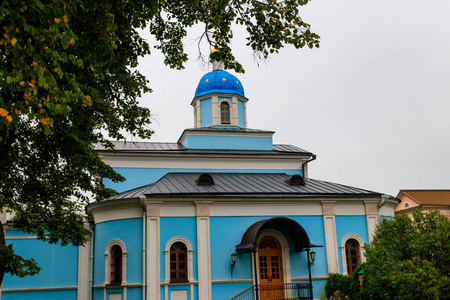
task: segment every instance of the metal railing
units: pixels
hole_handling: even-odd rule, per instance
[[[254,285],[248,288],[239,294],[229,300],[257,300],[255,299],[264,300],[302,300],[311,299],[310,291],[310,287],[309,283],[283,283],[279,284],[270,284]]]

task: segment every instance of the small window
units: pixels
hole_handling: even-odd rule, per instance
[[[187,249],[185,244],[181,242],[177,242],[171,245],[170,252],[170,282],[187,282]]]
[[[300,185],[304,186],[305,184],[304,178],[301,176],[297,174],[292,176],[291,177],[289,180],[289,185]]]
[[[206,174],[201,174],[198,178],[196,182],[197,182],[197,185],[214,185],[214,181],[211,175],[204,173]]]
[[[407,208],[409,207],[409,203],[405,203],[404,207]]]
[[[113,285],[120,285],[122,282],[122,250],[120,246],[118,245],[114,245],[111,249],[111,274],[110,278],[111,280],[110,284]]]
[[[345,249],[347,264],[347,274],[352,274],[356,267],[360,262],[360,246],[357,240],[353,239],[348,239],[345,244]]]
[[[225,101],[220,104],[221,118],[221,124],[230,124],[230,105],[226,102]]]

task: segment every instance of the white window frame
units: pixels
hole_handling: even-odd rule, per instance
[[[364,242],[362,238],[359,235],[351,233],[352,234],[348,234],[342,239],[340,248],[341,250],[341,255],[343,271],[343,275],[348,275],[347,264],[347,259],[346,255],[345,246],[346,242],[350,239],[354,239],[359,243],[360,251],[359,250],[360,258],[360,263],[361,263],[365,262],[364,249]]]
[[[127,253],[125,245],[121,240],[115,239],[109,242],[106,247],[105,252],[105,279],[104,286],[112,284],[111,283],[111,251],[112,247],[116,245],[120,247],[122,251],[122,280],[121,285],[125,285],[127,284],[126,277],[126,271]]]
[[[186,284],[193,282],[194,282],[193,273],[193,253],[194,251],[191,244],[187,238],[179,236],[170,239],[166,244],[164,252],[165,264],[165,276],[164,283],[170,284],[170,249],[173,244],[177,242],[181,242],[186,246],[187,250],[187,263],[188,273],[187,280]],[[179,284],[183,284],[181,283],[176,283]]]

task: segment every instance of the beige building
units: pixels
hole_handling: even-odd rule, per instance
[[[395,214],[411,214],[415,210],[421,208],[426,211],[439,210],[441,213],[450,218],[450,190],[401,190],[397,196],[401,201],[394,210]]]

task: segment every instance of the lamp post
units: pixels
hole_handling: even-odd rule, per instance
[[[232,253],[231,256],[231,262],[232,260],[231,267],[231,279],[233,279],[233,270],[235,266],[235,264],[237,260],[237,255],[236,253]]]

